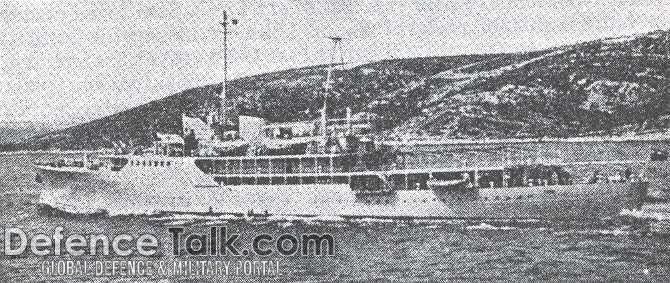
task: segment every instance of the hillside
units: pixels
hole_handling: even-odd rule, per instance
[[[344,115],[345,107],[350,107],[356,112],[366,111],[378,117],[377,124],[390,136],[412,135],[457,138],[568,136],[589,135],[616,135],[654,131],[664,131],[670,127],[670,31],[656,31],[650,33],[619,38],[599,40],[525,53],[470,55],[387,60],[354,66],[345,66],[336,71],[335,94],[328,98],[332,116]],[[221,85],[211,85],[191,89],[100,119],[26,140],[26,145],[33,149],[74,149],[110,147],[113,140],[135,145],[149,145],[155,132],[179,133],[181,127],[180,114],[201,115],[219,104],[216,97]],[[229,98],[237,100],[241,113],[259,115],[271,121],[290,121],[317,117],[323,99],[322,84],[325,79],[326,66],[315,66],[241,78],[230,82]]]
[[[0,121],[0,144],[5,144],[19,142],[33,136],[39,135],[43,135],[51,132],[58,128],[62,128],[62,126],[45,122],[39,122],[17,121],[10,122],[6,121]]]

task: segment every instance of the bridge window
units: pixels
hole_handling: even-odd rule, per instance
[[[499,196],[495,196],[495,199],[496,201],[501,199],[500,198]]]
[[[164,161],[161,161],[160,164],[161,167],[165,166]]]
[[[171,165],[169,160],[168,162],[167,160],[166,165],[166,166],[170,166]]]
[[[146,166],[146,161],[142,161],[142,166]]]

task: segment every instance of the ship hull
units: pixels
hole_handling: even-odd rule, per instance
[[[618,215],[624,209],[639,209],[646,194],[647,182],[640,182],[493,188],[480,188],[449,195],[440,190],[397,190],[380,194],[358,194],[346,184],[260,185],[218,185],[206,174],[198,175],[198,171],[188,168],[156,169],[164,172],[138,171],[71,170],[38,166],[37,171],[44,186],[39,200],[43,203],[69,212],[90,213],[103,211],[113,214],[146,214],[166,212],[229,214],[261,214],[280,215],[403,218],[509,219],[599,219]]]

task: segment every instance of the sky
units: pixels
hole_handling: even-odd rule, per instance
[[[104,0],[60,1],[0,1],[0,123],[35,121],[72,125],[105,116],[194,87],[221,82],[223,77],[221,20],[224,9],[240,23],[230,29],[229,77],[233,78],[297,67],[327,63],[329,43],[325,36],[338,35],[343,37],[344,61],[363,63],[382,59],[481,53],[527,51],[601,38],[621,36],[670,28],[670,0],[531,0],[490,0],[396,1],[388,0],[366,1],[276,1],[272,0],[250,1],[108,1]]]

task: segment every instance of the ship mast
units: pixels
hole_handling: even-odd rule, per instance
[[[219,112],[219,121],[222,132],[222,138],[224,129],[227,123],[227,117],[226,113],[228,109],[227,108],[228,103],[226,98],[227,84],[227,46],[228,26],[229,24],[236,25],[239,21],[236,19],[231,19],[229,23],[227,13],[225,10],[223,13],[223,21],[219,23],[223,26],[223,43],[224,51],[223,55],[224,61],[224,71],[223,78],[222,87],[220,95],[221,103],[221,108]]]
[[[330,58],[330,63],[328,68],[326,80],[323,85],[325,91],[323,105],[321,113],[321,121],[323,134],[325,139],[327,140],[327,104],[328,96],[332,89],[333,79],[332,81],[333,72],[335,65],[335,57],[338,50],[340,51],[340,60],[343,61],[342,53],[341,42],[343,38],[339,37],[332,36],[327,38],[332,41],[333,45]]]

